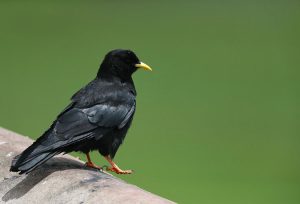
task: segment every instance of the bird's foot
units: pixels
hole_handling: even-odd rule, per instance
[[[94,168],[102,171],[103,170],[102,167],[100,167],[91,162],[86,162],[85,165],[87,167]]]
[[[118,174],[132,174],[133,172],[133,170],[121,170],[120,168],[116,167],[107,167],[106,170],[109,171],[110,171],[114,172]]]

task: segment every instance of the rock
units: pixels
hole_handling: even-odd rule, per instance
[[[12,158],[21,152],[33,142],[30,138],[22,136],[2,128],[0,128],[0,203],[7,203],[21,204],[32,203],[58,203],[65,204],[74,203],[78,204],[89,203],[101,203],[105,204],[114,203],[155,203],[168,204],[173,202],[153,194],[121,180],[107,173],[85,167],[83,162],[69,155],[56,156],[48,161],[43,165],[30,173],[25,175],[21,175],[9,171]]]

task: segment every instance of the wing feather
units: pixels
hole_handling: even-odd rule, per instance
[[[129,119],[133,114],[135,110],[135,102],[134,104],[130,106],[126,105],[120,105],[116,106],[105,104],[99,104],[89,108],[83,110],[84,113],[86,113],[89,120],[91,124],[96,124],[101,127],[116,127],[120,129],[121,128],[125,126]]]

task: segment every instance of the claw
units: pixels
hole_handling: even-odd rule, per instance
[[[97,169],[101,171],[103,170],[102,167],[100,167],[91,162],[86,162],[85,165],[87,167],[93,168]]]
[[[109,171],[116,172],[114,173],[121,174],[132,174],[133,172],[133,170],[121,170],[120,168],[112,167],[107,167],[106,170]]]

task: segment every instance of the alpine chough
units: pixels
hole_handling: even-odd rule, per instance
[[[57,117],[49,129],[30,146],[19,155],[13,159],[10,171],[24,173],[28,173],[48,160],[52,157],[60,153],[68,153],[74,151],[79,151],[85,153],[87,157],[86,165],[93,168],[102,169],[91,161],[89,153],[93,150],[98,150],[100,154],[104,156],[111,166],[106,169],[121,174],[130,174],[133,170],[122,170],[112,161],[119,147],[122,143],[131,124],[136,108],[136,92],[133,80],[132,75],[137,69],[152,70],[149,66],[139,60],[135,53],[129,50],[118,49],[109,52],[105,57],[99,68],[96,78],[82,88],[72,96],[71,102]]]

